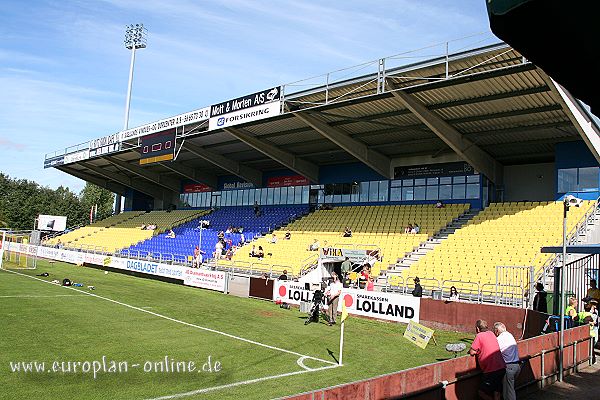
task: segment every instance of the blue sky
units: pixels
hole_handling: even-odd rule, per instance
[[[248,0],[133,0],[71,1],[67,0],[27,1],[3,0],[0,19],[0,170],[13,177],[30,179],[51,187],[65,185],[78,192],[85,182],[53,169],[43,170],[44,154],[116,132],[122,128],[130,55],[123,46],[124,28],[126,24],[143,22],[149,31],[148,48],[137,52],[130,121],[132,127],[281,84],[291,82],[421,47],[482,32],[491,38],[484,0],[441,1],[417,0],[254,1]],[[455,47],[479,44],[477,38],[457,43]]]

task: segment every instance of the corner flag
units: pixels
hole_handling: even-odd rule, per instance
[[[343,323],[345,321],[348,316],[348,314],[346,306],[345,301],[342,302],[342,307],[341,322]]]

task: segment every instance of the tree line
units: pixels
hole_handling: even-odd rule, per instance
[[[14,179],[0,172],[0,227],[16,230],[30,230],[34,228],[34,222],[36,217],[41,214],[63,216],[67,216],[67,227],[89,223],[90,209],[97,204],[96,220],[102,219],[111,215],[113,211],[114,195],[109,191],[87,182],[79,194],[74,193],[67,187],[60,186],[55,189],[43,186],[35,182],[24,179]]]

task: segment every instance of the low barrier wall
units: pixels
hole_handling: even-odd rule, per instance
[[[315,400],[346,399],[368,400],[409,398],[423,400],[436,399],[457,400],[476,399],[481,373],[477,368],[475,358],[467,356],[457,358],[343,385],[322,389],[287,397],[288,400]],[[520,358],[527,359],[517,380],[518,395],[522,395],[525,391],[537,389],[538,385],[554,380],[558,370],[558,332],[521,341],[518,343]],[[573,372],[579,364],[589,362],[591,351],[589,332],[589,327],[583,326],[565,331],[565,346],[563,364],[566,373]]]
[[[452,330],[466,332],[474,332],[475,320],[482,319],[491,324],[497,321],[503,322],[506,326],[508,331],[517,339],[534,337],[540,334],[548,315],[536,311],[512,307],[487,304],[460,302],[453,302],[422,298],[420,315],[421,323],[434,329]]]

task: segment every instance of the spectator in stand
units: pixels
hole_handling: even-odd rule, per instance
[[[404,233],[408,233],[407,234],[411,232],[412,230],[412,225],[409,224],[405,229]]]
[[[437,201],[435,205],[435,208],[443,208],[444,206],[444,205],[441,201]]]
[[[237,249],[237,247],[235,246],[231,246],[227,251],[225,257],[227,260],[231,260],[233,256],[234,256]]]
[[[319,249],[319,244],[318,239],[315,238],[312,244],[308,246],[308,251],[318,251]]]
[[[420,226],[415,222],[414,225],[413,229],[415,234],[419,234],[421,230]]]
[[[277,237],[275,233],[273,233],[272,236],[271,240],[269,242],[272,244],[276,244],[277,242]]]
[[[341,264],[341,273],[342,281],[343,281],[348,278],[348,275],[351,270],[352,263],[351,262],[348,257],[345,257],[345,259]]]
[[[367,263],[365,263],[362,267],[360,280],[361,279],[366,281],[366,279],[367,281],[370,275],[370,265]]]
[[[540,282],[536,282],[536,289],[537,291],[534,297],[533,304],[533,309],[540,312],[547,313],[547,294],[544,289],[544,285]]]
[[[167,234],[166,237],[169,238],[174,238],[176,237],[175,232],[171,229],[170,229]]]
[[[459,294],[456,287],[455,286],[451,286],[450,290],[449,301],[459,301]]]
[[[253,245],[251,251],[249,253],[249,257],[256,257],[256,250],[255,245]]]
[[[511,333],[507,332],[506,327],[502,322],[496,322],[493,329],[496,336],[501,354],[506,365],[502,388],[503,396],[503,400],[516,400],[515,381],[521,370],[521,365],[516,341]]]
[[[264,251],[261,245],[260,247],[259,245],[258,250],[256,257],[260,258],[258,259],[263,259],[264,257]]]
[[[222,257],[223,253],[223,242],[221,241],[217,241],[215,248],[214,258],[216,259],[220,259]]]
[[[243,233],[244,228],[241,226],[237,228],[238,233],[241,233],[239,234]]]
[[[278,279],[281,280],[288,280],[287,272],[288,274],[287,270],[283,270],[283,272],[279,277]]]
[[[583,300],[584,302],[588,302],[593,299],[597,301],[595,302],[600,302],[600,289],[598,289],[596,279],[591,279],[590,282],[590,287],[587,292],[586,296]]]
[[[417,232],[417,230],[416,226],[412,225],[410,233],[412,234],[416,234]]]
[[[201,250],[200,250],[198,246],[196,246],[194,250],[194,254],[193,265],[194,267],[198,268],[202,265],[203,259],[203,257],[201,257],[207,253]]]
[[[284,240],[290,240],[291,238],[291,234],[289,230],[285,233]]]
[[[260,216],[260,208],[256,200],[254,203],[254,204],[253,208],[255,216],[258,217]]]
[[[569,297],[568,300],[568,305],[565,310],[565,316],[567,316],[571,318],[572,322],[576,322],[575,321],[577,317],[577,301],[576,297]]]
[[[479,388],[479,395],[481,399],[500,400],[500,393],[502,389],[502,382],[504,378],[506,365],[502,356],[497,338],[489,329],[486,321],[482,320],[477,320],[475,329],[476,331],[476,336],[469,350],[470,356],[476,356],[479,366],[483,373]]]
[[[143,223],[140,227],[141,230],[145,230],[146,229],[146,225],[144,224]]]
[[[366,289],[368,291],[374,291],[374,278],[371,276],[369,276],[367,280]]]
[[[414,280],[415,287],[414,288],[412,292],[411,292],[414,297],[422,297],[423,290],[421,285],[420,284],[420,279],[417,277],[415,277]]]
[[[332,280],[328,288],[325,293],[328,300],[328,308],[327,313],[328,317],[328,325],[331,326],[336,323],[337,311],[339,300],[343,287],[341,283],[338,278],[337,274],[332,273]]]
[[[240,243],[239,243],[241,247],[245,242],[245,236],[242,232],[240,235]]]
[[[343,237],[352,237],[352,229],[351,231],[350,227],[346,226],[345,231],[344,229]]]
[[[223,240],[225,235],[223,231],[220,231],[217,235],[217,236],[220,241]]]
[[[62,249],[63,247],[63,245],[60,239],[58,239],[57,242],[56,246],[58,249]]]
[[[226,229],[225,233],[228,234],[232,233],[233,232],[233,228],[230,226]]]

